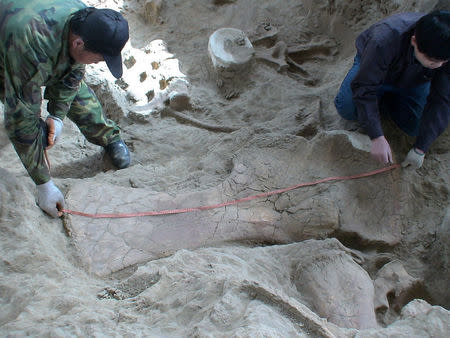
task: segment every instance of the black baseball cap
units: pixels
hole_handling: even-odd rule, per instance
[[[85,17],[79,28],[81,36],[87,49],[91,51],[102,55],[110,71],[114,77],[119,78],[123,75],[121,51],[129,38],[129,29],[127,20],[123,17],[121,13],[111,9],[100,9],[89,7]]]

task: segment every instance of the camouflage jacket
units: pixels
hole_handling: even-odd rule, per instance
[[[62,119],[66,116],[84,75],[85,66],[80,64],[72,64],[69,52],[68,40],[69,36],[69,22],[72,13],[87,6],[78,0],[0,0],[0,79],[3,80],[2,99],[5,105],[5,127],[20,157],[31,177],[36,184],[42,184],[51,179],[43,159],[43,149],[42,142],[35,141],[43,134],[40,122],[40,112],[42,101],[41,87],[45,87],[44,97],[49,100],[47,107],[49,113]]]

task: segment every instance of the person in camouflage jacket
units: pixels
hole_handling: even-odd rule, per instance
[[[64,206],[64,199],[62,194],[52,181],[48,168],[44,159],[44,149],[49,149],[59,138],[65,116],[69,117],[79,128],[88,141],[104,147],[111,158],[114,165],[120,169],[128,166],[130,162],[130,155],[127,147],[121,139],[118,126],[112,121],[106,118],[97,97],[84,81],[85,65],[105,61],[112,74],[117,78],[122,77],[122,66],[121,51],[129,37],[128,24],[121,14],[110,9],[99,9],[88,7],[79,0],[0,0],[0,98],[4,105],[4,120],[7,133],[24,166],[37,187],[39,206],[53,217],[62,216],[61,210]],[[41,118],[42,91],[40,87],[45,87],[44,98],[48,100],[47,110],[49,114],[45,122]]]

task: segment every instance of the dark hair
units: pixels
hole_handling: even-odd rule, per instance
[[[440,10],[442,11],[434,11],[422,17],[417,23],[415,29],[415,35],[418,49],[427,56],[433,58],[440,60],[446,60],[450,58],[450,11]]]
[[[89,51],[90,52],[96,52],[96,50],[95,46],[90,46],[88,37],[82,32],[84,32],[82,28],[83,24],[86,19],[88,15],[95,11],[97,9],[94,7],[86,7],[74,13],[70,21],[70,28],[71,32],[77,35],[78,35],[83,39],[84,43],[85,50]]]

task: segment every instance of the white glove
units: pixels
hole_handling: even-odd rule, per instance
[[[408,166],[411,166],[411,168],[416,169],[420,168],[422,166],[424,159],[425,154],[417,151],[416,148],[412,148],[408,153],[405,159],[401,164],[404,168]]]
[[[64,199],[63,195],[59,189],[58,189],[51,180],[46,183],[37,186],[38,196],[38,203],[39,207],[51,216],[55,218],[62,216],[62,212],[61,211],[64,207]]]
[[[48,148],[51,148],[58,141],[60,137],[62,132],[63,124],[62,120],[57,117],[50,115],[49,114],[46,120],[47,121],[45,121],[48,127]]]

